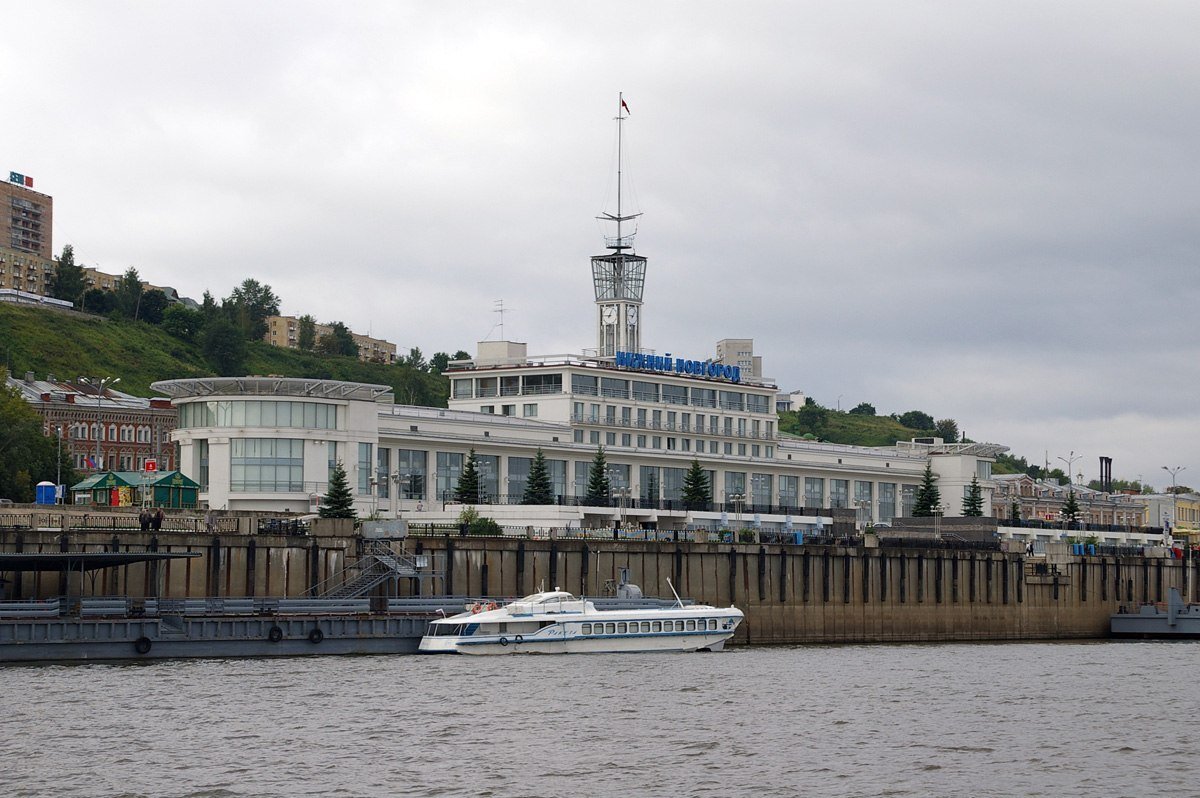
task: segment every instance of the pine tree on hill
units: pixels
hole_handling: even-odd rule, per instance
[[[330,477],[328,489],[321,501],[318,514],[323,518],[356,518],[356,513],[353,506],[353,497],[348,482],[346,471],[341,461],[337,461]]]
[[[965,517],[979,517],[983,516],[983,503],[981,487],[976,476],[973,477],[962,505],[962,512]]]
[[[936,484],[936,478],[932,472],[931,464],[927,463],[922,482],[918,487],[912,512],[913,517],[932,517],[939,509],[941,502],[940,492]]]
[[[707,475],[697,459],[693,459],[688,471],[684,474],[682,497],[685,508],[691,510],[706,510],[711,500],[711,489]]]
[[[1074,490],[1072,488],[1068,493],[1064,506],[1060,512],[1064,520],[1069,523],[1079,520],[1080,512],[1080,507]]]
[[[602,447],[598,447],[596,454],[590,466],[588,481],[584,501],[586,506],[609,506],[611,493],[611,487],[607,472],[606,458]]]
[[[465,504],[475,504],[480,503],[480,494],[481,486],[475,449],[471,448],[469,452],[454,491],[454,501]]]
[[[521,504],[532,505],[547,505],[554,504],[554,497],[553,488],[544,454],[540,446],[536,451],[532,462],[524,493],[521,500]]]

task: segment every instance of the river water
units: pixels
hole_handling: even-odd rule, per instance
[[[505,796],[1143,796],[1200,794],[1200,682],[1195,675],[1200,643],[1095,642],[1079,643],[768,647],[738,648],[715,654],[478,657],[416,656],[187,661],[0,668],[0,784],[6,796],[29,796]]]

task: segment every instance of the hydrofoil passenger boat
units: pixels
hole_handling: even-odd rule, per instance
[[[532,594],[502,606],[476,604],[463,613],[431,622],[419,648],[420,652],[489,655],[521,653],[582,653],[719,651],[735,632],[744,615],[736,607],[720,608],[704,605],[684,605],[681,600],[669,607],[598,610],[592,602],[557,589]]]

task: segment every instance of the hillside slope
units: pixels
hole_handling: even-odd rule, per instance
[[[41,379],[49,373],[66,380],[81,376],[120,376],[120,390],[139,396],[151,396],[150,384],[157,380],[212,376],[217,375],[196,344],[175,338],[154,325],[112,319],[69,311],[0,303],[0,360],[16,377],[32,370]],[[248,344],[245,374],[346,380],[392,386],[398,403],[445,407],[448,396],[448,381],[440,375],[416,370],[407,366],[364,363],[349,357],[329,356],[280,348],[259,341]]]

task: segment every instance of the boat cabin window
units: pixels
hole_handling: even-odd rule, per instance
[[[627,625],[624,621],[617,624],[617,634],[625,634],[627,631]]]
[[[581,635],[592,635],[592,623],[583,623],[581,626]]]
[[[662,632],[662,621],[653,621],[651,628],[652,632]]]
[[[609,622],[605,624],[605,633],[611,635],[616,633],[616,626],[614,622]]]
[[[640,631],[643,633],[648,633],[651,631],[650,626],[650,622],[641,622],[640,627]]]
[[[707,626],[708,630],[717,630],[717,619],[708,619]]]
[[[686,623],[686,631],[696,631],[696,620],[687,620]]]
[[[663,624],[664,631],[669,632],[674,632],[674,621],[664,621]]]

